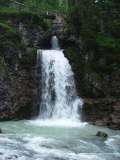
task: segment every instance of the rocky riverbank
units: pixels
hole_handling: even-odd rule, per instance
[[[88,99],[84,99],[83,114],[83,121],[86,121],[99,126],[107,126],[113,129],[120,129],[120,100],[118,99],[112,98],[114,97],[110,97],[108,98],[104,98],[92,99],[86,98]]]

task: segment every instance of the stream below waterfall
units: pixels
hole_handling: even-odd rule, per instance
[[[83,123],[74,123],[70,125],[70,123],[66,121],[57,122],[49,121],[33,120],[29,121],[0,122],[0,126],[3,130],[3,132],[0,136],[0,160],[120,160],[120,132],[111,130],[106,128],[98,127]],[[104,139],[94,136],[99,131],[104,131],[109,135],[109,139]]]

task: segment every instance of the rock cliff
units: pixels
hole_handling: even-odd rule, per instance
[[[0,120],[5,120],[18,119],[29,118],[36,115],[38,113],[37,94],[38,96],[36,73],[36,58],[37,50],[38,46],[41,46],[42,39],[44,36],[44,34],[48,27],[46,17],[42,16],[39,16],[31,14],[12,14],[14,15],[6,14],[0,14],[0,18],[2,22],[1,24],[0,22],[0,42],[1,40],[0,49],[0,104]]]

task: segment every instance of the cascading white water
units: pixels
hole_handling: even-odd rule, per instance
[[[51,43],[52,49],[59,50],[60,49],[58,39],[56,36],[53,36],[51,40]]]
[[[52,42],[53,50],[38,50],[38,56],[42,60],[39,62],[43,64],[41,65],[42,69],[42,94],[40,108],[40,113],[39,117],[42,118],[49,119],[47,118],[60,119],[78,119],[80,115],[78,113],[79,110],[82,105],[82,102],[78,96],[77,97],[76,90],[74,80],[74,76],[70,65],[62,50],[59,50],[57,39],[54,35]]]

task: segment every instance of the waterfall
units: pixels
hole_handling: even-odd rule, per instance
[[[38,56],[40,60],[41,58],[40,62],[38,59],[38,63],[41,63],[41,72],[42,76],[41,81],[42,88],[40,108],[39,118],[43,119],[47,119],[51,118],[56,119],[78,119],[80,116],[79,111],[82,105],[82,103],[81,99],[77,96],[76,91],[74,79],[74,75],[68,60],[67,59],[64,55],[63,51],[59,49],[59,47],[57,37],[54,36],[52,39],[52,49],[50,50],[38,50]]]
[[[56,36],[53,36],[51,40],[51,43],[52,49],[59,50],[60,49],[58,39]]]

